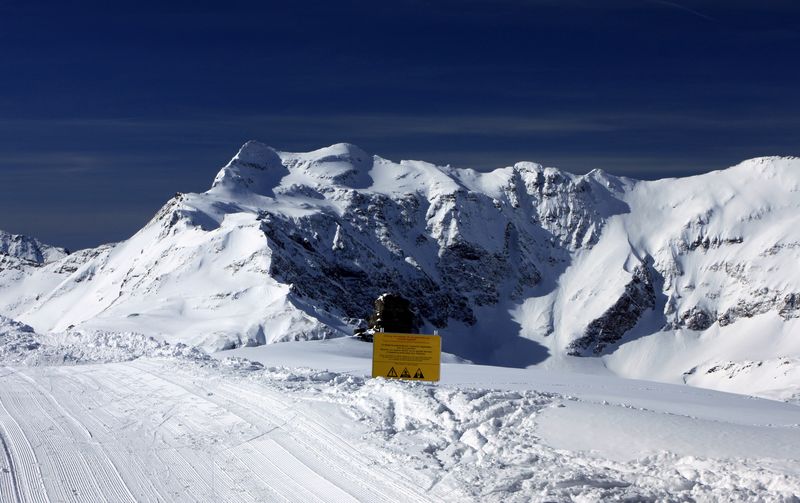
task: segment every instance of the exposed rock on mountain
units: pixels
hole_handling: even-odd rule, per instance
[[[652,280],[648,271],[646,264],[640,264],[634,268],[630,282],[625,285],[624,292],[614,304],[600,317],[592,321],[586,329],[583,336],[575,340],[568,346],[569,354],[579,356],[592,353],[601,354],[608,345],[618,341],[631,329],[635,326],[644,312],[655,307],[656,297]]]

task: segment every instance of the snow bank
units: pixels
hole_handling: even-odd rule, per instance
[[[128,361],[143,357],[160,357],[179,358],[202,362],[213,362],[210,356],[199,348],[179,343],[173,345],[138,333],[126,332],[72,331],[42,335],[35,332],[33,328],[0,315],[0,364],[36,366],[59,365],[71,365]]]
[[[463,384],[436,384],[365,378],[357,373],[325,370],[324,359],[314,360],[319,369],[264,365],[237,356],[215,359],[194,348],[163,343],[137,335],[76,332],[39,338],[30,328],[3,318],[0,322],[0,354],[7,356],[0,364],[33,365],[8,369],[3,377],[45,394],[54,376],[70,391],[60,399],[89,434],[103,434],[103,448],[128,457],[132,469],[144,462],[172,463],[169,453],[181,453],[175,459],[207,474],[209,467],[222,478],[232,473],[214,459],[266,459],[250,469],[277,467],[269,491],[315,491],[315,486],[291,486],[306,479],[292,477],[293,469],[337,471],[339,487],[363,491],[346,480],[363,480],[365,472],[379,475],[371,489],[376,494],[400,494],[409,501],[762,501],[795,501],[800,495],[800,407],[704,391],[701,404],[696,402],[700,391],[659,384],[660,390],[642,389],[642,382],[574,374],[539,391],[536,379],[511,378],[510,389],[493,389],[466,384],[483,381],[486,376],[532,372],[449,363]],[[137,430],[117,435],[95,419],[98,414]],[[188,470],[179,481],[206,487],[197,471]],[[112,394],[124,394],[120,411],[108,405],[87,408],[84,402],[117,403]],[[24,409],[31,424],[45,423],[44,410]],[[84,456],[98,443],[66,443]],[[351,364],[365,343],[353,342],[351,357],[332,364]],[[176,480],[156,476],[151,483],[172,487]],[[232,502],[244,496],[219,482]],[[296,350],[292,362],[302,356],[302,343],[285,345]],[[47,428],[28,435],[49,441]],[[265,490],[258,480],[248,479],[254,490]],[[14,410],[26,401],[6,400]],[[36,403],[52,408],[52,397]],[[83,366],[74,363],[123,362]],[[130,422],[131,413],[146,420]],[[327,464],[317,465],[321,451]],[[63,416],[62,408],[47,413]],[[122,468],[129,464],[115,456]],[[19,341],[37,342],[25,347]],[[80,395],[80,404],[69,405]]]

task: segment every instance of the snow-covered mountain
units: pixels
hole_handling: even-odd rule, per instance
[[[13,234],[0,230],[0,263],[4,268],[9,267],[12,261],[27,265],[37,266],[56,261],[64,257],[69,254],[68,250],[44,244],[33,238],[21,235]]]
[[[0,312],[44,332],[72,329],[135,332],[215,349],[348,334],[371,311],[372,301],[382,292],[395,291],[410,299],[429,329],[442,329],[445,350],[480,363],[588,368],[599,362],[619,375],[691,384],[782,398],[794,397],[799,391],[800,323],[800,226],[800,158],[751,159],[729,169],[688,178],[646,181],[615,177],[598,170],[579,176],[525,161],[486,173],[414,161],[392,162],[345,143],[306,153],[279,152],[258,142],[248,142],[216,177],[210,190],[201,194],[176,194],[143,229],[126,241],[61,257],[40,253],[38,263],[15,269],[0,265]]]

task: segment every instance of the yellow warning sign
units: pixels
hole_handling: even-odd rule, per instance
[[[399,379],[435,381],[440,380],[441,342],[441,337],[436,335],[383,333],[375,333],[373,343],[373,357],[372,376]]]

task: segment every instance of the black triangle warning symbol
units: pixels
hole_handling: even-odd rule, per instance
[[[400,376],[400,377],[405,378],[410,378],[411,376],[411,375],[406,367],[403,371]]]
[[[420,368],[419,367],[413,377],[417,379],[423,379],[424,377],[424,376]]]
[[[398,376],[394,368],[395,367],[391,367],[387,375],[387,377],[398,377]]]

